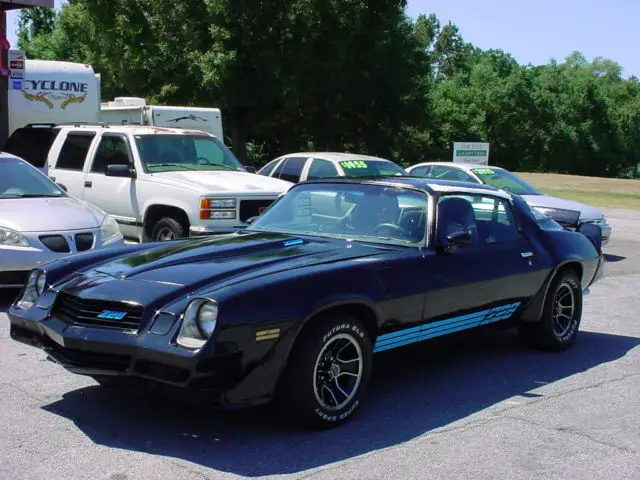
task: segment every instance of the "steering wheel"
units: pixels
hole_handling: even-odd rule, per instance
[[[207,158],[203,157],[197,157],[198,163],[199,164],[207,165],[211,165],[212,164]]]
[[[374,229],[374,233],[379,236],[379,231],[386,229],[392,230],[395,233],[399,234],[405,238],[410,238],[410,233],[398,225],[391,223],[384,223],[377,225]]]

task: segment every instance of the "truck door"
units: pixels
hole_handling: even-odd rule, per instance
[[[137,199],[136,181],[130,173],[127,177],[121,170],[117,176],[107,175],[107,166],[116,165],[127,167],[132,171],[134,167],[132,152],[127,137],[117,133],[103,133],[92,157],[84,184],[84,200],[104,210],[115,218],[119,225],[122,233],[126,238],[138,238],[141,222]]]
[[[65,137],[63,132],[53,145],[49,158],[49,175],[51,179],[67,188],[68,193],[78,198],[82,198],[83,194],[85,177],[85,164],[88,158],[91,147],[96,135],[96,131],[69,130]]]

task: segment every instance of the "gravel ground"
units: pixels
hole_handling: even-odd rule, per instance
[[[612,243],[605,249],[608,255],[607,276],[586,296],[582,330],[575,347],[561,354],[546,354],[522,349],[512,332],[486,333],[385,354],[375,364],[376,373],[367,402],[353,421],[337,430],[309,433],[283,427],[264,409],[235,412],[212,411],[98,388],[93,380],[67,373],[38,351],[8,339],[8,319],[0,310],[0,479],[32,479],[200,479],[251,477],[334,479],[564,479],[640,479],[640,417],[637,406],[640,395],[640,327],[638,323],[640,275],[640,212],[608,209],[606,213],[614,227]]]

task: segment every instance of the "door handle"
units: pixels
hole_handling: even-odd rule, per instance
[[[524,258],[529,258],[533,256],[534,255],[533,252],[529,251],[527,252],[521,252],[521,257]]]
[[[92,181],[85,181],[84,184],[85,187],[90,188],[92,187]]]

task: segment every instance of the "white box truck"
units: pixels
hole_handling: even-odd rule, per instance
[[[17,129],[29,124],[44,123],[91,123],[100,121],[100,75],[95,73],[91,65],[69,62],[26,59],[25,64],[25,77],[21,81],[11,82],[8,98],[9,115],[9,136]]]
[[[176,106],[165,106],[147,105],[145,99],[136,97],[117,97],[112,101],[102,103],[100,109],[100,121],[106,124],[136,124],[148,126],[193,129],[207,132],[214,135],[223,142],[223,134],[221,112],[219,108],[211,108]]]

